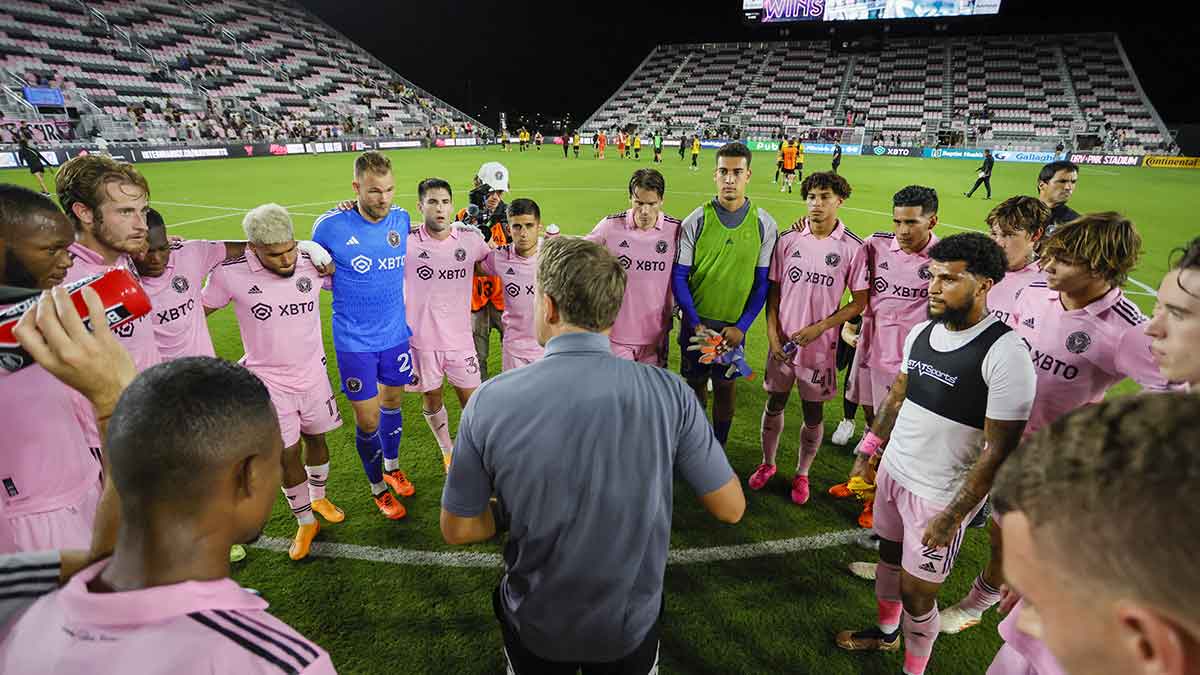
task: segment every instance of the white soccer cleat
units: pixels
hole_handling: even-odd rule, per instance
[[[940,632],[947,634],[956,634],[977,625],[981,622],[981,616],[963,609],[957,604],[949,608],[940,611],[941,621],[941,625]]]
[[[876,574],[877,564],[866,562],[851,562],[848,567],[851,574],[861,579],[872,581],[876,579]]]
[[[847,419],[843,419],[838,425],[831,438],[831,442],[835,445],[842,446],[846,446],[856,429],[854,420]]]

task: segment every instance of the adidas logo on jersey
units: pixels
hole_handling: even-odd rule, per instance
[[[889,265],[886,261],[885,262],[881,262],[879,266],[880,268],[885,270],[889,269]]]
[[[934,565],[930,562],[926,562],[920,566],[920,569],[930,573],[936,573],[936,569]]]
[[[1031,317],[1022,322],[1022,324],[1030,328],[1034,328],[1035,326],[1035,322],[1033,318]]]
[[[627,241],[623,240],[619,246],[619,248],[629,248],[629,245]]]
[[[262,292],[256,284],[249,289],[248,294],[261,294]]]
[[[802,258],[802,253],[801,255],[800,251],[794,251],[791,257],[796,258]]]
[[[358,241],[356,237],[352,235],[352,236],[346,243],[347,246],[359,245],[360,242]]]
[[[428,252],[424,251],[422,251],[418,257],[418,258],[423,259],[429,259],[429,257]]]
[[[514,275],[516,274],[513,268],[509,267],[511,268],[508,268],[505,274],[508,275]]]

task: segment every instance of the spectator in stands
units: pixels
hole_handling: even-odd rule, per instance
[[[1067,204],[1078,184],[1078,166],[1068,160],[1059,160],[1044,165],[1038,174],[1037,184],[1039,200],[1051,210],[1051,218],[1046,230],[1046,236],[1052,234],[1058,225],[1071,221],[1079,217],[1078,213],[1069,208]]]

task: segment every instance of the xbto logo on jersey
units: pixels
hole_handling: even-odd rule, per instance
[[[820,286],[831,287],[834,285],[834,278],[828,275],[803,270],[794,266],[788,269],[787,276],[792,283],[800,283],[802,282]]]
[[[1066,363],[1047,353],[1034,349],[1028,339],[1021,337],[1022,341],[1025,346],[1030,352],[1032,361],[1035,367],[1054,375],[1059,376],[1066,380],[1074,380],[1078,375],[1079,371],[1078,367]]]
[[[174,276],[171,282],[172,289],[181,294],[187,292],[189,288],[189,284],[186,278],[182,276]]]
[[[1069,352],[1073,354],[1080,354],[1088,350],[1092,342],[1090,335],[1083,331],[1076,331],[1069,335],[1066,341],[1066,347]]]
[[[633,261],[629,256],[625,255],[618,256],[618,261],[625,270],[629,270],[632,265]]]
[[[520,285],[511,282],[505,285],[505,290],[508,296],[515,298],[520,292]]]
[[[888,282],[884,277],[876,277],[872,282],[873,288],[877,294],[884,294],[891,288],[891,295],[903,298],[923,298],[928,297],[928,289],[920,287],[907,287]]]
[[[160,325],[172,322],[188,315],[195,308],[195,300],[190,298],[187,302],[173,308],[167,310],[156,312],[157,319]]]
[[[312,282],[310,278],[306,277],[302,277],[297,279],[296,286],[297,290],[303,293],[307,293],[311,291],[312,287]]]
[[[417,274],[420,279],[426,281],[430,280],[434,275],[434,270],[430,267],[426,265],[422,265],[417,268]]]
[[[252,316],[259,321],[265,321],[272,317],[273,309],[270,305],[263,303],[257,303],[250,308]]]
[[[373,266],[373,260],[371,257],[364,255],[359,255],[351,260],[351,267],[357,272],[361,274],[365,274],[371,270]]]
[[[655,251],[660,254],[664,254],[668,251],[668,246],[667,242],[661,240],[656,243]]]
[[[130,338],[133,336],[135,329],[133,323],[128,323],[118,327],[114,331],[117,336],[123,338]]]

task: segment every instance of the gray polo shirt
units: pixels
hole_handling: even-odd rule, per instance
[[[610,662],[626,656],[642,642],[659,615],[670,534],[674,470],[701,496],[721,487],[735,475],[694,394],[678,376],[666,370],[614,357],[606,335],[574,332],[550,340],[543,359],[486,381],[472,396],[461,417],[451,468],[443,491],[442,507],[460,517],[475,517],[488,508],[489,498],[495,493],[511,526],[504,552],[507,571],[501,583],[502,606],[524,645],[544,660]]]

